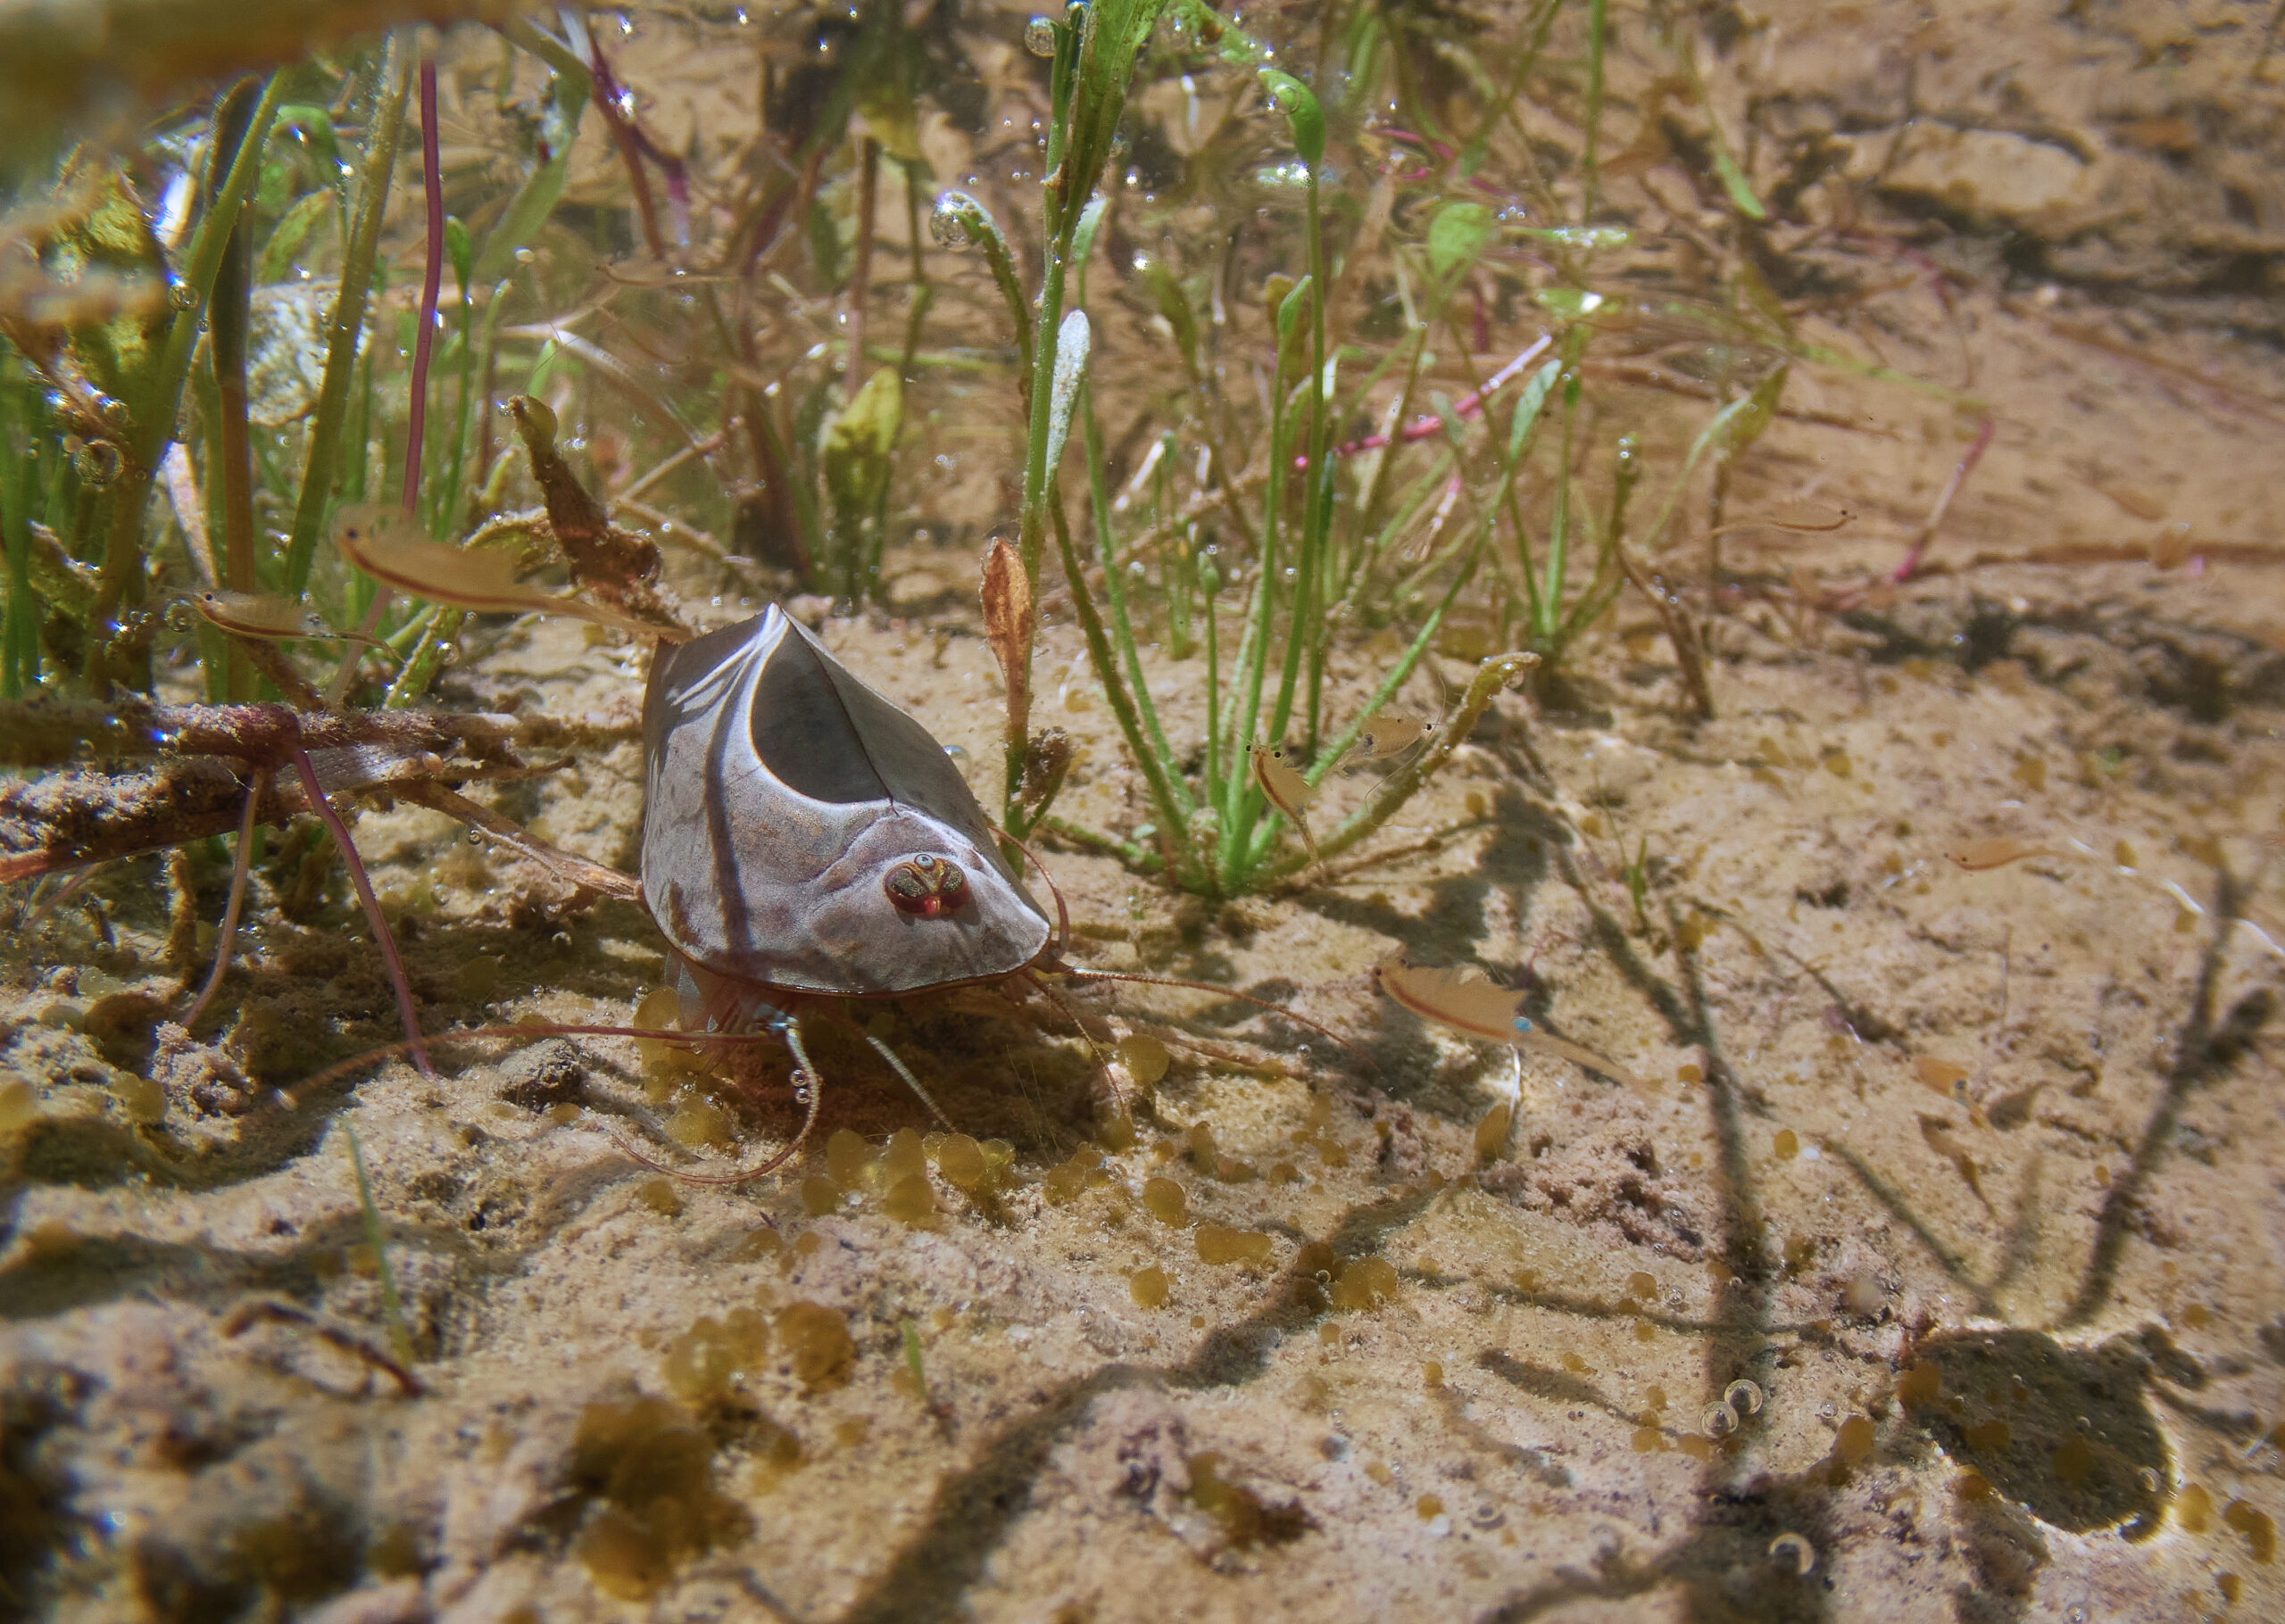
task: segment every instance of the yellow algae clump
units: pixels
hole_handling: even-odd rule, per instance
[[[938,1211],[934,1192],[925,1173],[912,1173],[900,1178],[890,1188],[883,1202],[882,1210],[886,1215],[906,1224],[918,1227],[929,1225],[935,1218]]]
[[[1333,1307],[1350,1310],[1375,1308],[1395,1297],[1399,1284],[1395,1270],[1386,1259],[1375,1256],[1354,1260],[1344,1267],[1332,1285],[1331,1298]]]
[[[742,1376],[760,1364],[769,1346],[769,1324],[752,1308],[735,1308],[719,1322],[710,1316],[700,1316],[685,1334],[669,1344],[663,1361],[663,1375],[669,1388],[685,1402],[697,1406],[719,1405],[732,1397]]]
[[[1170,1290],[1169,1280],[1164,1270],[1151,1265],[1136,1271],[1129,1279],[1130,1295],[1137,1306],[1147,1310],[1160,1307],[1167,1301]]]
[[[1967,1447],[1979,1453],[1993,1452],[2007,1449],[2011,1438],[2011,1430],[2006,1421],[1995,1418],[1965,1429],[1964,1436]]]
[[[2274,1521],[2265,1513],[2244,1500],[2234,1500],[2223,1510],[2223,1520],[2225,1524],[2243,1536],[2248,1542],[2256,1562],[2266,1566],[2273,1561],[2276,1541]]]
[[[1941,1368],[1932,1363],[1923,1362],[1911,1366],[1899,1380],[1896,1389],[1898,1398],[1907,1405],[1923,1406],[1935,1403],[1941,1394]]]
[[[1791,1160],[1798,1156],[1800,1148],[1799,1141],[1796,1132],[1789,1128],[1778,1131],[1774,1136],[1773,1148],[1777,1158],[1781,1160]]]
[[[774,1229],[763,1225],[755,1229],[736,1244],[728,1255],[730,1262],[753,1262],[779,1256],[784,1252],[784,1238]]]
[[[1182,1186],[1172,1180],[1162,1177],[1154,1177],[1145,1181],[1142,1192],[1142,1200],[1145,1208],[1162,1223],[1176,1227],[1184,1222],[1187,1216],[1187,1196]]]
[[[1637,1271],[1629,1275],[1626,1287],[1627,1297],[1646,1300],[1655,1298],[1657,1292],[1657,1282],[1655,1277],[1646,1272]]]
[[[857,1351],[841,1314],[814,1302],[796,1301],[779,1313],[776,1330],[796,1378],[813,1392],[843,1385],[849,1379]]]
[[[113,1072],[109,1085],[112,1092],[130,1121],[139,1124],[154,1124],[164,1119],[166,1105],[164,1092],[157,1083],[131,1073]]]
[[[706,1069],[706,1057],[694,1048],[662,1039],[644,1038],[635,1040],[647,1098],[653,1104],[662,1104],[680,1083]],[[636,1028],[655,1031],[672,1031],[678,1025],[681,1007],[680,995],[674,988],[661,988],[646,995],[636,1006],[632,1023]]]
[[[916,1130],[906,1126],[892,1136],[878,1163],[881,1181],[892,1190],[903,1181],[917,1175],[925,1179],[927,1164],[926,1153],[921,1137]]]
[[[711,1440],[678,1405],[657,1397],[586,1405],[575,1437],[569,1477],[581,1494],[604,1502],[582,1531],[575,1547],[597,1587],[616,1599],[645,1600],[668,1583],[680,1561],[744,1537],[752,1524],[742,1508],[714,1487]]]
[[[701,1096],[685,1101],[663,1125],[666,1136],[683,1148],[694,1149],[705,1145],[727,1146],[732,1140],[730,1116],[723,1108]]]
[[[1266,1265],[1273,1259],[1273,1239],[1267,1233],[1241,1230],[1215,1223],[1202,1222],[1193,1231],[1197,1255],[1201,1262],[1211,1264],[1234,1264]]]
[[[1122,1040],[1117,1044],[1115,1052],[1137,1086],[1147,1089],[1153,1086],[1166,1075],[1171,1062],[1170,1052],[1162,1041],[1147,1034],[1135,1033]]]
[[[1190,1124],[1185,1136],[1185,1150],[1193,1168],[1202,1175],[1210,1177],[1215,1173],[1219,1151],[1210,1123],[1201,1120]]]
[[[1843,1463],[1855,1464],[1869,1457],[1873,1451],[1875,1438],[1874,1425],[1869,1418],[1860,1415],[1850,1417],[1843,1421],[1837,1433],[1832,1452],[1835,1459]]]
[[[1011,1181],[1015,1155],[1014,1146],[1005,1139],[993,1139],[983,1141],[980,1147],[985,1164],[985,1172],[982,1188],[988,1189],[1006,1189]]]
[[[0,1137],[20,1133],[36,1122],[39,1114],[39,1096],[33,1085],[21,1075],[0,1076]]]
[[[986,1169],[984,1154],[976,1140],[965,1133],[954,1133],[945,1137],[936,1150],[937,1169],[947,1182],[964,1191],[974,1191],[984,1180]]]
[[[1260,1544],[1282,1545],[1296,1539],[1314,1526],[1298,1499],[1281,1506],[1271,1506],[1246,1488],[1223,1481],[1218,1471],[1223,1457],[1210,1451],[1188,1457],[1185,1462],[1191,1479],[1190,1496],[1195,1505],[1216,1520],[1226,1545],[1241,1551]]]
[[[833,1179],[821,1176],[810,1176],[803,1180],[800,1188],[800,1197],[805,1212],[811,1216],[823,1216],[834,1213],[840,1204],[842,1187]]]
[[[679,1215],[683,1209],[683,1203],[672,1182],[664,1177],[646,1181],[636,1189],[636,1198],[653,1211],[664,1216],[672,1217]]]
[[[2206,1490],[2196,1484],[2189,1484],[2180,1491],[2175,1501],[2177,1521],[2185,1531],[2191,1533],[2203,1533],[2208,1529],[2212,1510],[2212,1500]]]
[[[1102,1164],[1101,1152],[1091,1147],[1082,1147],[1068,1159],[1050,1171],[1043,1181],[1042,1193],[1051,1205],[1062,1206],[1076,1199],[1088,1187],[1090,1174]]]
[[[870,1158],[870,1151],[864,1139],[851,1130],[842,1129],[835,1131],[829,1138],[826,1148],[827,1175],[845,1190],[858,1189],[865,1168]]]

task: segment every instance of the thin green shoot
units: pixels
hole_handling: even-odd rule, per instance
[[[344,1129],[351,1156],[368,1246],[373,1259],[385,1322],[394,1354],[402,1366],[410,1369],[416,1360],[414,1347],[388,1259],[385,1237],[355,1130],[345,1123]]]

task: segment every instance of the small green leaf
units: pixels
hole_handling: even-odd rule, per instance
[[[1508,461],[1512,466],[1520,456],[1525,443],[1539,418],[1561,369],[1560,361],[1550,360],[1542,365],[1526,384],[1518,400],[1511,424],[1507,455]]]
[[[1159,311],[1170,327],[1187,366],[1195,369],[1197,354],[1197,321],[1188,296],[1177,279],[1154,254],[1139,259],[1138,267]]]
[[[283,281],[312,231],[333,214],[336,201],[328,191],[311,192],[295,203],[281,218],[262,247],[258,259],[256,280],[262,286]]]
[[[1580,289],[1561,287],[1541,289],[1534,294],[1534,302],[1550,313],[1566,320],[1577,320],[1600,310],[1605,302],[1603,295]]]
[[[548,105],[542,117],[537,138],[549,157],[534,167],[475,256],[476,278],[488,284],[503,278],[514,265],[516,251],[530,244],[544,225],[564,190],[581,113],[589,98],[592,82],[587,71],[539,30],[519,19],[507,25],[510,38],[527,50],[538,44],[550,49],[537,53],[557,68]]]
[[[1325,142],[1325,127],[1321,109],[1313,93],[1297,78],[1275,68],[1259,69],[1259,77],[1268,103],[1287,116],[1298,152],[1313,171],[1322,162]]]
[[[902,384],[894,367],[883,367],[876,370],[827,429],[821,452],[825,479],[834,506],[844,523],[857,523],[872,512],[887,479],[894,442],[902,424]]]
[[[1427,236],[1427,245],[1432,273],[1440,279],[1457,274],[1480,256],[1491,233],[1491,211],[1486,203],[1464,201],[1446,205],[1432,220]]]
[[[1756,220],[1766,220],[1766,209],[1757,197],[1746,176],[1716,128],[1713,147],[1713,159],[1716,173],[1732,203],[1741,212]]]
[[[445,222],[445,232],[446,254],[453,269],[458,286],[465,293],[472,279],[472,249],[469,236],[464,222],[458,216],[448,216]]]
[[[310,150],[323,161],[328,180],[337,179],[341,162],[335,131],[328,109],[319,105],[290,104],[279,107],[275,122],[280,128],[297,129]]]
[[[1306,276],[1285,294],[1277,308],[1275,322],[1281,352],[1291,344],[1302,314],[1308,308],[1312,291],[1312,278]]]
[[[822,195],[812,199],[806,224],[812,261],[819,286],[828,288],[836,286],[841,279],[841,239],[839,224],[832,209]]]
[[[1094,241],[1108,205],[1108,197],[1099,194],[1092,198],[1083,211],[1073,238],[1072,267],[1076,273],[1076,292],[1074,302],[1082,304],[1085,302],[1087,265],[1091,256]]]
[[[1710,447],[1718,460],[1730,460],[1743,452],[1758,438],[1774,418],[1788,377],[1788,368],[1781,366],[1762,380],[1749,394],[1724,410]]]

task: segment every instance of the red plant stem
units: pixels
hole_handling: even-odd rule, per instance
[[[682,160],[661,147],[628,112],[633,102],[602,54],[600,43],[589,36],[588,51],[593,99],[610,129],[627,170],[648,249],[654,258],[667,258],[667,246],[661,234],[644,161],[660,166],[673,211],[677,245],[687,245],[689,235],[689,192],[687,170]]]
[[[1487,381],[1481,388],[1453,403],[1453,416],[1463,418],[1474,417],[1491,395],[1508,383],[1550,346],[1553,335],[1544,335]],[[1330,449],[1329,456],[1345,457],[1387,446],[1393,443],[1408,443],[1429,437],[1440,430],[1443,419],[1434,415],[1420,417],[1392,435],[1375,433]],[[1309,461],[1305,453],[1295,458],[1292,467],[1305,470]]]
[[[346,828],[324,792],[306,749],[298,741],[292,746],[295,769],[307,800],[327,826],[343,857],[382,955],[405,1031],[407,1049],[423,1077],[435,1076],[420,1035],[413,997],[393,935]]]
[[[1997,419],[1987,418],[1982,424],[1978,435],[1956,468],[1950,480],[1940,494],[1905,557],[1890,576],[1892,584],[1907,583],[1915,574],[1953,501],[1994,438]]]
[[[429,369],[445,254],[445,219],[439,156],[436,66],[433,54],[424,54],[420,68],[421,138],[426,194],[426,257],[423,288],[411,376],[402,506],[407,516],[413,515],[420,489]]]

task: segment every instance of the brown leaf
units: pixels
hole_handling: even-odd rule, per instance
[[[577,584],[595,589],[614,601],[638,593],[657,576],[661,561],[656,545],[611,526],[604,510],[587,492],[555,448],[556,420],[552,410],[531,396],[512,396],[509,405],[544,499],[551,529]]]
[[[992,541],[985,556],[981,596],[988,641],[1007,684],[1007,708],[1011,738],[1019,737],[1027,714],[1028,659],[1034,629],[1032,593],[1016,548],[1002,537]]]

